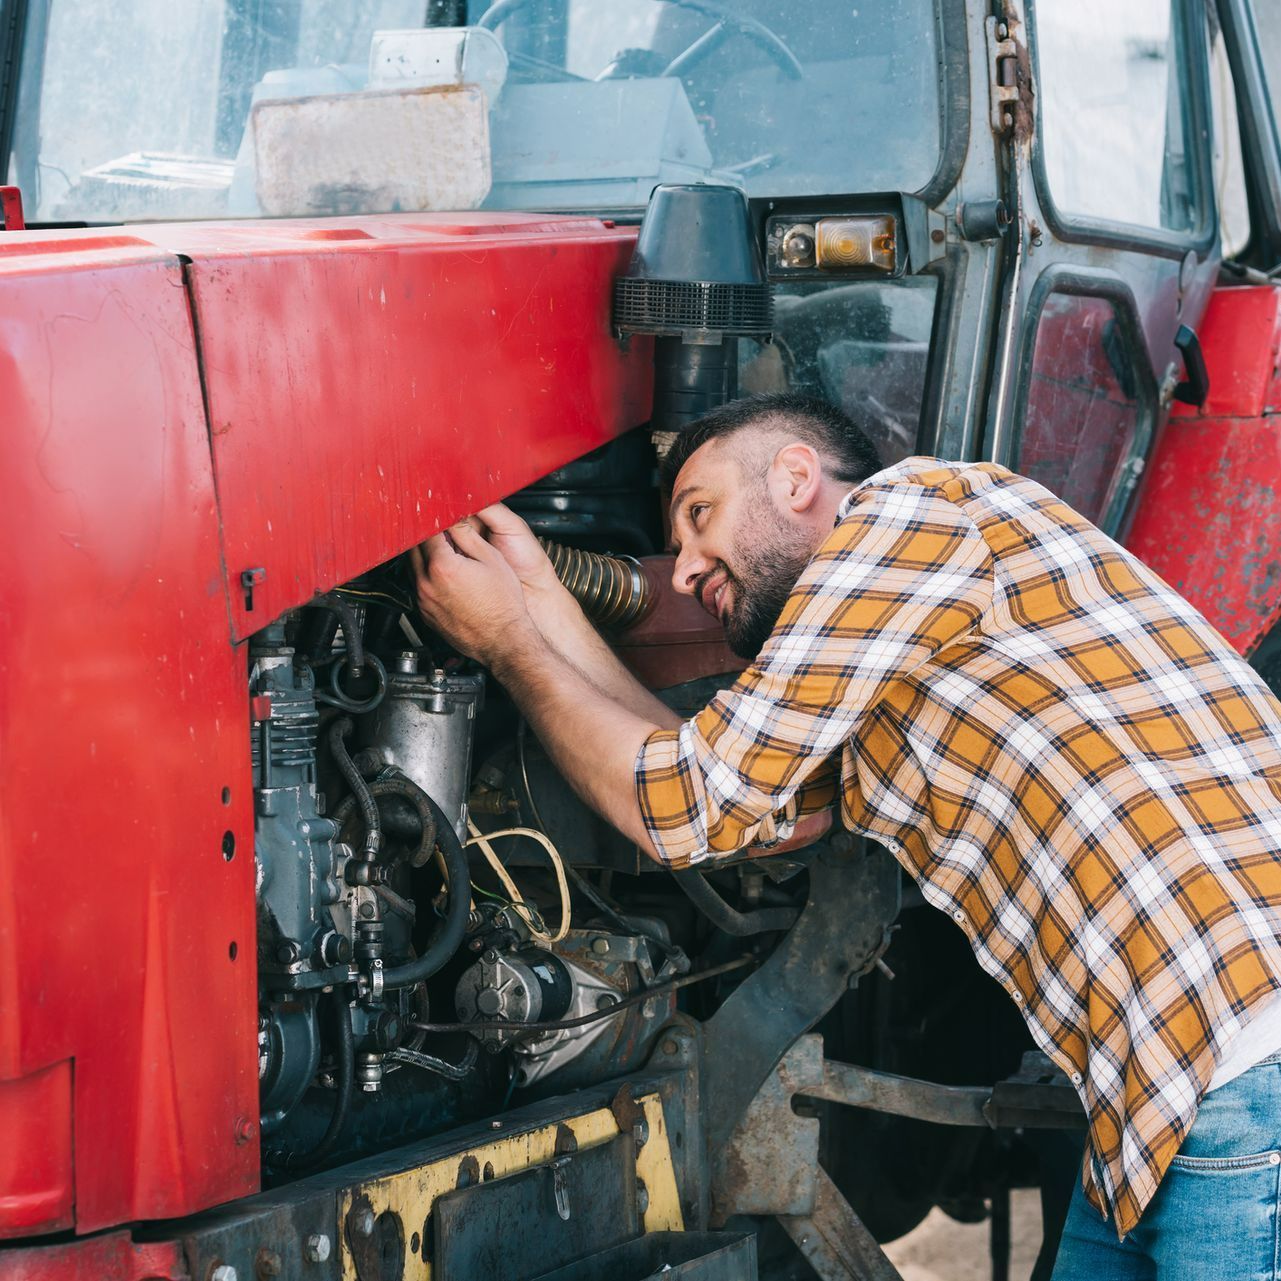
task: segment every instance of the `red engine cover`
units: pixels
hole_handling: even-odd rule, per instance
[[[648,344],[624,351],[609,333],[610,284],[630,254],[633,234],[596,221],[476,215],[161,227],[136,235],[30,231],[0,236],[0,389],[7,453],[0,479],[0,525],[9,560],[0,594],[0,750],[5,771],[0,833],[0,1238],[183,1215],[258,1188],[253,832],[244,637],[282,613],[646,419],[651,375]],[[243,569],[265,570],[248,607],[239,580]]]

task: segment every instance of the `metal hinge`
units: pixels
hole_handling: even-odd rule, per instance
[[[1013,131],[1020,94],[1017,82],[1017,44],[1010,35],[1007,24],[993,16],[985,18],[985,29],[988,53],[991,127],[998,135]]]

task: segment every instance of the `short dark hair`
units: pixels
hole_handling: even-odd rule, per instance
[[[748,397],[732,401],[709,412],[678,435],[661,463],[660,477],[665,489],[673,489],[677,475],[692,455],[706,443],[752,427],[776,424],[814,448],[823,458],[833,477],[854,486],[884,467],[871,440],[842,410],[815,396],[788,392]]]

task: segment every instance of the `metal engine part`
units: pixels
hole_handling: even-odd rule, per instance
[[[357,734],[362,745],[373,750],[387,764],[395,767],[435,800],[445,814],[454,819],[455,830],[461,840],[466,840],[467,814],[466,803],[469,787],[474,719],[482,698],[484,679],[480,674],[447,674],[439,668],[426,675],[417,672],[418,652],[404,651],[389,676],[387,694],[377,709],[361,719]]]
[[[258,967],[263,995],[260,1023],[260,1077],[264,1126],[271,1128],[299,1100],[317,1071],[322,1046],[316,1029],[315,996],[322,986],[346,980],[352,946],[333,929],[330,908],[341,900],[340,861],[348,852],[336,842],[337,826],[321,814],[316,785],[316,737],[319,720],[311,671],[294,665],[294,650],[285,644],[284,626],[277,624],[258,634],[251,648],[252,757],[255,793],[255,849],[259,924]]]
[[[517,1086],[528,1087],[555,1074],[558,1088],[572,1088],[643,1062],[653,1036],[670,1016],[674,1007],[670,993],[632,1004],[612,1016],[602,1013],[628,996],[668,977],[666,968],[656,975],[644,937],[573,930],[553,949],[529,947],[506,952],[491,949],[460,976],[455,992],[456,1013],[465,1027],[493,1022],[558,1023],[600,1013],[600,1017],[576,1027],[556,1027],[534,1036],[525,1031],[477,1026],[467,1027],[492,1054],[510,1046],[516,1061],[514,1076]]]

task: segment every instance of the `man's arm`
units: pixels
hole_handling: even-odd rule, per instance
[[[482,510],[472,519],[516,573],[524,590],[527,608],[546,643],[608,699],[658,727],[674,728],[681,723],[680,718],[633,677],[589,620],[571,593],[560,583],[547,556],[524,520],[503,505],[497,504]],[[535,719],[525,712],[533,725]]]
[[[583,799],[652,857],[657,856],[642,819],[635,791],[635,761],[643,743],[674,716],[619,667],[629,700],[609,696],[548,640],[542,628],[557,621],[550,615],[536,623],[527,606],[528,596],[509,561],[470,524],[462,524],[432,539],[414,552],[420,608],[433,626],[466,653],[485,663],[507,688],[556,765]],[[608,683],[614,678],[607,665],[596,663],[581,631],[571,637],[571,648]],[[634,697],[634,685],[664,717],[645,715],[645,704]]]

